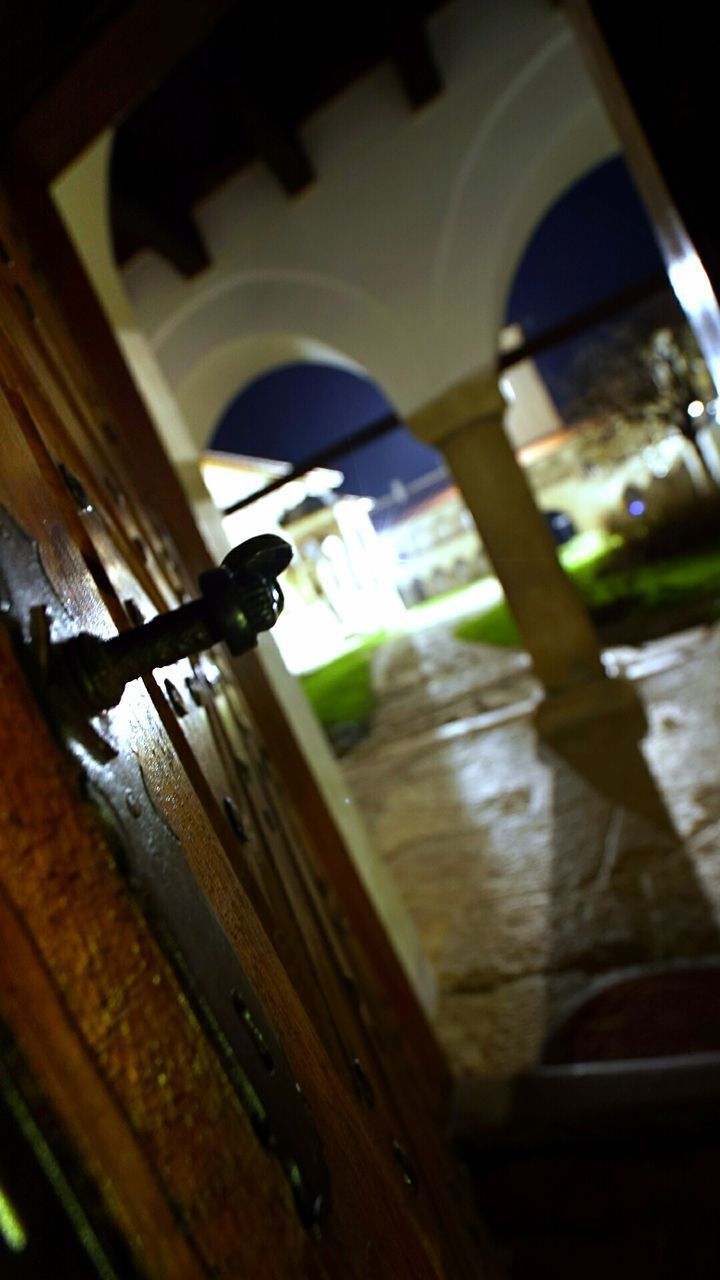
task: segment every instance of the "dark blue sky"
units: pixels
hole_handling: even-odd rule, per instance
[[[599,166],[574,185],[550,210],[533,233],[513,281],[506,309],[506,323],[519,323],[528,339],[664,269],[652,228],[623,159],[617,157]],[[618,322],[597,327],[538,358],[537,366],[557,406],[562,412],[574,392],[573,363],[589,340],[608,339]],[[622,322],[640,324],[647,307],[642,303],[635,314],[630,312]],[[677,309],[668,288],[666,307]]]
[[[617,156],[597,167],[568,190],[539,223],[527,245],[512,284],[506,308],[507,321],[521,324],[527,337],[534,336],[633,283],[664,268],[648,218],[623,160]]]
[[[239,452],[298,463],[313,453],[392,413],[392,407],[375,383],[344,368],[310,363],[289,364],[257,379],[232,402],[224,414],[213,437],[211,448],[231,452]],[[378,497],[385,493],[394,477],[408,481],[437,467],[440,455],[416,441],[401,427],[379,440],[327,465],[345,472],[344,491]]]
[[[598,167],[569,190],[539,224],[526,249],[511,288],[505,320],[520,323],[528,338],[663,268],[647,217],[622,159],[616,158]],[[369,380],[339,367],[311,364],[291,364],[259,378],[237,396],[223,414],[210,445],[216,449],[297,462],[387,415],[392,409],[381,390]],[[386,492],[394,477],[408,481],[435,468],[440,457],[401,429],[379,441],[331,464],[345,473],[344,490],[377,497]],[[580,338],[539,359],[538,366],[561,410],[572,392],[572,363],[584,341]]]

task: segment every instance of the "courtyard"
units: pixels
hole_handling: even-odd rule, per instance
[[[671,834],[612,802],[550,749],[539,746],[532,721],[542,693],[521,650],[459,640],[455,618],[434,621],[375,647],[368,658],[376,708],[369,734],[343,757],[342,767],[375,842],[411,914],[437,978],[435,1024],[456,1076],[506,1078],[532,1067],[557,1016],[601,974],[718,952],[717,915],[720,905],[720,789],[717,783],[720,695],[716,673],[720,647],[720,625],[709,624],[635,646],[620,646],[604,651],[605,668],[634,682],[641,695],[650,728],[642,747],[670,818]]]

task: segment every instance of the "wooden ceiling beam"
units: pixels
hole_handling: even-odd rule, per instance
[[[416,18],[411,22],[404,24],[399,35],[395,36],[392,43],[392,58],[411,106],[415,109],[423,107],[440,93],[444,86],[432,49],[425,26],[421,19]]]
[[[427,31],[422,6],[415,0],[375,0],[374,18],[381,42],[393,62],[409,102],[413,109],[420,109],[440,93],[444,86]]]
[[[241,95],[233,95],[228,104],[227,113],[230,120],[243,134],[247,142],[271,171],[287,195],[291,196],[299,193],[314,181],[316,176],[310,159],[296,131],[278,121],[270,110],[258,101]]]
[[[220,19],[236,4],[235,0],[134,0],[112,21],[107,24],[65,67],[41,96],[34,101],[4,140],[13,160],[49,183],[100,134],[118,121],[147,96],[158,83],[207,36]]]
[[[147,190],[139,191],[115,185],[112,198],[113,222],[139,241],[168,261],[185,278],[192,278],[208,267],[211,260],[190,211],[173,206],[170,202],[155,200]]]

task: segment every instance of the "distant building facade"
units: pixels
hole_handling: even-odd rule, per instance
[[[288,668],[296,673],[320,666],[338,656],[362,637],[398,627],[405,609],[395,584],[395,561],[379,538],[370,518],[371,499],[336,494],[344,476],[340,471],[318,468],[293,480],[222,520],[228,538],[234,545],[261,532],[276,532],[293,546],[294,558],[281,580],[287,606],[272,632]],[[220,511],[263,489],[266,484],[290,473],[289,463],[235,455],[206,453],[201,463],[205,482]]]
[[[396,585],[403,601],[408,607],[453,589],[466,585],[491,571],[474,522],[457,488],[448,481],[447,473],[443,473],[443,486],[439,491],[402,504],[396,500],[394,511],[387,501],[377,503],[372,516],[383,542],[395,562]]]

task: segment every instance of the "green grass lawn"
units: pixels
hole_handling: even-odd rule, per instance
[[[618,558],[623,552],[623,541],[615,535],[585,534],[560,549],[559,557],[594,617],[601,633],[608,619],[620,614],[642,628],[643,621],[681,615],[684,607],[700,605],[708,619],[720,616],[720,546],[632,567],[620,567]],[[367,725],[377,704],[370,673],[373,653],[391,634],[381,630],[338,659],[300,677],[301,685],[325,729],[354,724]],[[459,624],[454,633],[459,639],[507,647],[521,646],[520,638],[506,603],[502,600]],[[467,588],[446,595],[459,594]]]
[[[720,615],[720,546],[630,567],[616,567],[622,544],[619,538],[586,535],[574,540],[561,550],[560,558],[601,631],[610,618],[624,617],[637,629],[644,619],[649,622],[667,615],[681,615],[683,609],[706,604],[708,620]],[[456,637],[463,640],[510,647],[521,645],[520,637],[505,600],[462,622],[455,630]]]
[[[371,665],[373,651],[388,638],[389,633],[382,630],[364,641],[351,651],[316,670],[300,676],[300,683],[324,728],[329,728],[337,724],[368,721],[376,705],[376,700],[371,681]]]

